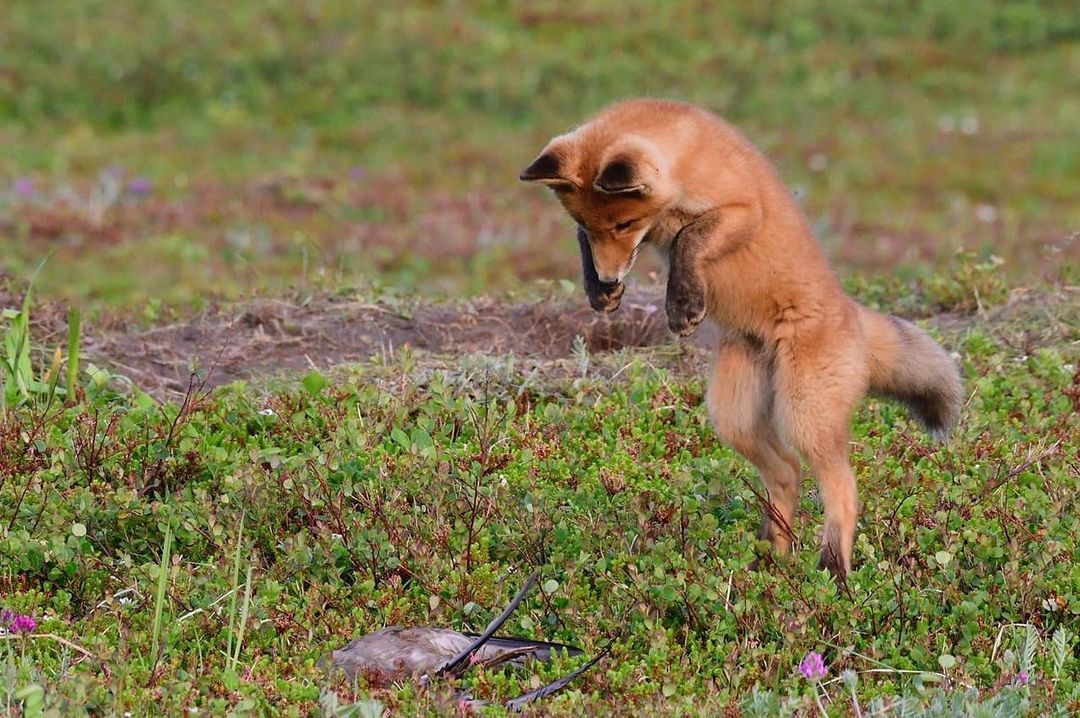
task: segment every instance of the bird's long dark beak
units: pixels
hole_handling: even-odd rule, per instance
[[[470,664],[472,656],[485,645],[494,634],[501,627],[517,608],[534,585],[538,579],[539,571],[534,571],[511,601],[497,617],[491,621],[483,633],[476,637],[468,647],[441,667],[435,673],[435,677],[452,676],[459,676]]]

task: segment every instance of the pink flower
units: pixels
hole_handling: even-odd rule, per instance
[[[820,681],[828,672],[821,654],[811,651],[806,654],[799,667],[800,673],[807,679],[814,682]]]
[[[21,614],[16,616],[10,625],[9,629],[12,633],[21,634],[28,634],[33,632],[37,626],[36,622],[31,616]]]
[[[29,199],[35,195],[36,191],[36,187],[34,181],[27,177],[19,177],[13,181],[13,190],[18,196],[24,199]]]
[[[140,176],[132,179],[128,184],[128,192],[135,197],[144,197],[150,194],[153,189],[153,182],[147,177]]]
[[[1020,685],[1026,685],[1030,682],[1030,678],[1029,674],[1025,670],[1021,670],[1013,677],[1013,682]]]

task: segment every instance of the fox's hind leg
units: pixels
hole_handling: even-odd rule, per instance
[[[769,355],[751,339],[735,338],[725,340],[717,350],[707,395],[707,407],[712,424],[720,440],[751,461],[759,471],[766,489],[768,501],[760,531],[761,538],[768,539],[777,553],[785,553],[790,549],[793,538],[792,527],[799,499],[800,462],[796,453],[784,443],[776,431],[770,416],[772,401],[771,361]]]
[[[776,358],[774,416],[783,436],[791,441],[802,454],[818,478],[825,515],[822,552],[819,567],[826,568],[839,580],[843,580],[850,569],[858,507],[856,483],[849,459],[849,438],[851,417],[856,404],[865,394],[868,380],[866,366],[858,336],[835,329],[801,345],[792,342],[779,345]]]

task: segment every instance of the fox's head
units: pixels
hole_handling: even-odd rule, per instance
[[[599,281],[610,283],[621,281],[632,267],[642,243],[672,201],[674,193],[670,183],[668,162],[663,152],[654,142],[642,136],[625,134],[610,142],[599,142],[583,129],[554,138],[540,154],[519,176],[522,181],[542,183],[552,188],[566,210],[587,235]]]

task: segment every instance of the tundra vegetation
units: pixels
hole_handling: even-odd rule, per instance
[[[912,2],[899,10],[849,2],[699,3],[404,3],[123,1],[71,3],[5,2],[0,18],[0,578],[0,702],[8,715],[373,715],[452,714],[460,709],[448,686],[380,688],[325,677],[320,659],[355,636],[392,624],[481,629],[537,567],[542,579],[513,617],[512,633],[599,650],[615,637],[612,653],[560,695],[530,709],[542,714],[1071,715],[1080,710],[1080,245],[1080,92],[1080,10],[1070,2]],[[898,405],[871,399],[855,415],[851,450],[863,502],[852,573],[843,587],[815,568],[820,509],[809,481],[800,507],[796,552],[751,571],[762,496],[753,468],[716,442],[702,407],[708,333],[676,342],[666,333],[657,264],[639,266],[618,313],[601,318],[586,307],[573,232],[554,201],[518,184],[517,173],[546,139],[614,98],[651,94],[691,99],[728,117],[768,154],[797,195],[847,289],[866,304],[913,319],[958,355],[968,387],[963,417],[949,444],[934,445]],[[464,685],[476,698],[512,698],[581,664],[568,656],[518,672],[471,672]]]

